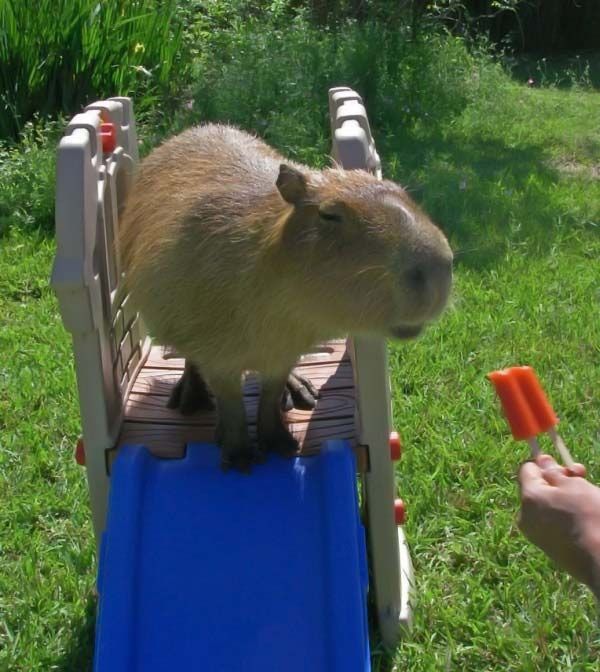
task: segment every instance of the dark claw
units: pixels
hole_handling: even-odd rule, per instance
[[[184,415],[190,415],[200,410],[214,410],[215,406],[206,383],[194,365],[186,362],[185,368],[181,377],[173,389],[167,404],[167,408],[177,409]]]
[[[266,455],[260,449],[253,447],[244,447],[244,449],[233,452],[227,452],[222,449],[221,464],[221,469],[225,472],[233,469],[245,474],[250,474],[253,465],[258,464],[262,464],[266,459]]]
[[[294,408],[294,404],[291,393],[287,385],[283,393],[281,407],[284,412],[289,412]]]
[[[221,467],[222,471],[226,472],[233,469],[244,474],[251,474],[252,459],[248,456],[244,454],[227,457],[223,456],[221,460]]]
[[[289,376],[286,385],[286,391],[282,398],[282,406],[283,410],[288,411],[293,407],[302,410],[311,410],[315,408],[317,399],[320,397],[319,392],[309,379],[292,372]],[[290,399],[293,406],[290,406]]]

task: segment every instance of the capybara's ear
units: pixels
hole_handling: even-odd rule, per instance
[[[281,164],[276,184],[279,191],[284,200],[293,205],[300,203],[306,197],[307,185],[305,176],[298,170],[286,164]]]

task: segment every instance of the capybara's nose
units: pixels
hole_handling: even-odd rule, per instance
[[[449,247],[440,254],[428,255],[428,258],[417,263],[408,270],[406,276],[407,283],[413,292],[418,295],[420,303],[426,313],[425,318],[429,320],[435,318],[441,313],[447,302],[450,294],[452,283],[452,265],[453,257]]]

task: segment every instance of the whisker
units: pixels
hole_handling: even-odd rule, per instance
[[[368,272],[376,270],[380,270],[384,271],[381,276],[382,278],[385,274],[386,269],[387,270],[384,265],[376,265],[372,266],[366,267],[357,272],[355,275],[358,276]]]
[[[453,248],[453,254],[455,259],[458,258],[463,257],[469,254],[479,252],[488,252],[501,250],[502,246],[499,244],[494,245],[484,245],[476,246],[465,248]]]

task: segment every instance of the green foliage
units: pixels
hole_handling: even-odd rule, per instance
[[[33,122],[27,122],[24,127],[18,145],[0,143],[0,237],[13,227],[24,229],[40,228],[49,231],[53,228],[54,212],[55,164],[56,146],[61,133],[63,124],[59,122],[44,122],[37,119]]]
[[[298,14],[282,28],[275,22],[266,25],[260,21],[231,22],[224,30],[215,29],[205,36],[208,56],[200,60],[195,88],[194,119],[224,120],[259,132],[284,151],[291,146],[302,147],[302,155],[295,158],[310,161],[323,152],[328,141],[328,125],[327,112],[320,103],[324,92],[331,86],[345,84],[360,91],[368,107],[373,125],[384,129],[420,125],[433,126],[448,123],[479,95],[483,80],[500,79],[500,70],[482,51],[476,56],[470,53],[462,39],[434,31],[413,40],[409,26],[387,27],[380,23],[347,22],[334,29],[316,29],[303,14]]]
[[[61,111],[72,113],[79,106],[97,97],[112,95],[135,95],[139,108],[149,109],[160,100],[164,102],[177,91],[185,75],[187,63],[183,57],[181,25],[177,17],[175,0],[43,0],[32,2],[17,0],[0,0],[0,138],[15,138],[35,112],[43,116]]]

